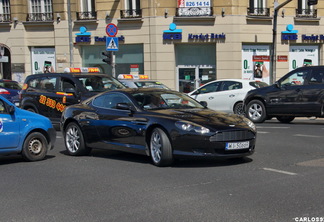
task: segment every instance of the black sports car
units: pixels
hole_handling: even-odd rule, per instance
[[[192,157],[212,157],[235,158],[251,155],[254,151],[256,138],[256,128],[252,121],[244,117],[210,110],[185,94],[169,90],[144,88],[134,89],[129,88],[125,89],[110,91],[99,94],[81,103],[67,107],[62,114],[61,125],[67,151],[71,155],[88,155],[92,148],[111,149],[147,155],[151,157],[156,166],[169,166],[175,158]]]

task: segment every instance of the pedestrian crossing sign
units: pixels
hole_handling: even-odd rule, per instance
[[[119,44],[118,41],[118,37],[106,37],[106,51],[118,51]]]

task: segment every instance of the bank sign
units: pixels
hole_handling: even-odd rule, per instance
[[[281,32],[282,33],[281,38],[281,40],[289,41],[293,41],[298,40],[298,34],[297,36],[298,30],[295,30],[293,25],[292,24],[288,24],[290,25],[287,25],[286,30]],[[313,42],[320,41],[324,41],[324,36],[323,34],[319,35],[315,35],[313,34],[309,35],[303,34],[301,35],[302,41],[309,41]]]
[[[164,30],[163,33],[163,40],[182,40],[182,29],[177,29],[176,25],[175,23],[171,23],[168,30]],[[202,34],[204,33],[197,34],[189,33],[188,36],[188,40],[198,40],[203,41],[205,40],[224,39],[226,38],[226,35],[224,33],[218,34],[212,33]]]

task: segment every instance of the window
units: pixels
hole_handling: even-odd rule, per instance
[[[30,12],[27,19],[29,21],[53,21],[53,15],[52,4],[52,0],[30,0],[29,3],[29,10]]]
[[[3,101],[1,99],[0,102],[0,112],[1,114],[6,113],[5,105]]]
[[[267,16],[271,15],[270,14],[269,8],[266,7],[266,0],[250,0],[249,6],[250,4],[250,6],[248,10],[248,14],[251,15]]]
[[[54,91],[56,87],[56,78],[52,77],[42,77],[44,78],[32,79],[28,84],[29,88],[32,88],[40,90],[49,91]]]
[[[114,93],[110,94],[105,94],[94,99],[93,102],[93,106],[97,107],[102,108],[116,109],[118,103],[125,103],[129,105],[131,105],[131,103],[129,99],[123,95],[121,94]]]
[[[219,90],[219,86],[221,85],[221,82],[213,82],[215,83],[211,83],[205,86],[200,89],[200,93],[203,94],[208,93],[215,92]]]
[[[308,0],[298,0],[298,8],[296,10],[296,16],[299,17],[317,17],[317,10],[312,6],[308,6]]]
[[[10,4],[9,0],[0,0],[0,22],[6,21],[10,21],[11,20],[10,15]]]
[[[121,10],[121,17],[124,18],[138,18],[142,17],[141,13],[140,0],[125,0],[125,10]]]
[[[78,12],[77,15],[77,20],[83,20],[96,19],[97,15],[95,9],[95,0],[81,0],[80,5],[81,12]]]
[[[306,79],[308,72],[309,71],[304,71],[302,72],[297,72],[293,73],[286,77],[282,79],[281,84],[283,86],[300,85],[306,85],[307,83],[303,81]]]

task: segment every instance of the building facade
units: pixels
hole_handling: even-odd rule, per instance
[[[317,5],[308,6],[308,0],[292,0],[278,11],[277,22],[274,24],[274,9],[284,1],[275,2],[263,0],[125,0],[0,0],[0,60],[1,78],[13,79],[22,82],[27,75],[46,72],[62,72],[67,67],[98,67],[107,74],[144,73],[149,75],[151,79],[157,79],[173,89],[187,92],[211,80],[230,78],[259,79],[269,83],[271,74],[274,81],[293,69],[306,65],[323,65],[324,26],[321,17],[324,13],[324,1],[318,1]],[[114,53],[114,67],[102,61],[103,57],[102,52],[108,50]],[[275,44],[275,70],[272,74],[271,53],[273,41]],[[274,26],[278,32],[273,34]]]

